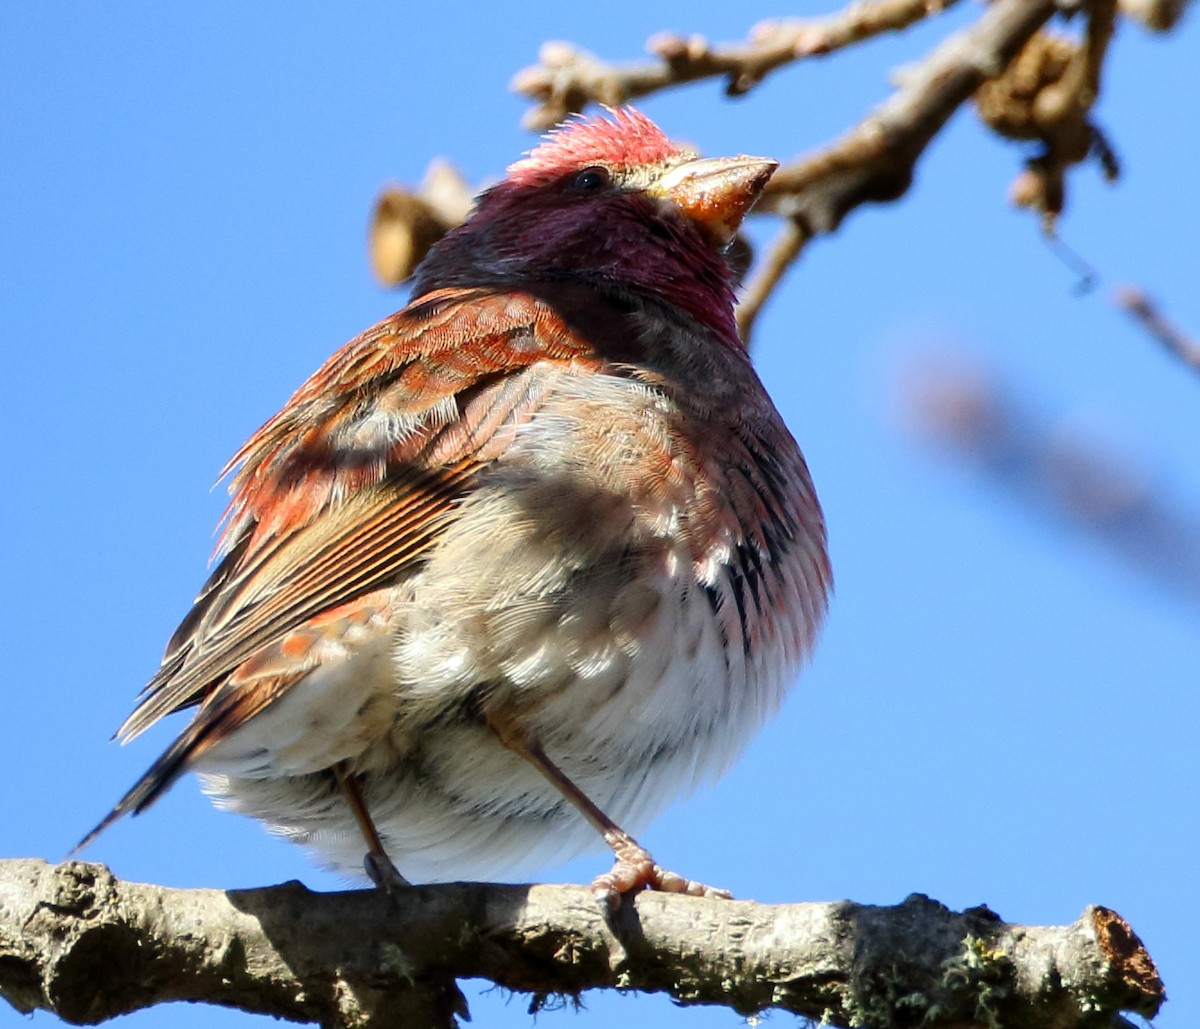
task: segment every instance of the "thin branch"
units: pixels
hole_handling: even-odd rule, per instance
[[[1055,13],[1057,0],[995,0],[974,24],[954,34],[905,74],[903,85],[870,115],[833,144],[778,170],[754,213],[778,213],[791,221],[748,288],[738,323],[747,334],[760,310],[810,238],[835,231],[848,213],[864,203],[896,200],[911,187],[916,162],[947,121],[983,84],[1004,74],[1012,61]],[[937,7],[926,0],[885,0],[856,6],[823,20],[776,22],[763,27],[750,45],[713,49],[701,41],[689,41],[684,52],[660,39],[658,45],[674,56],[662,67],[617,70],[562,44],[549,44],[542,66],[519,73],[513,87],[540,100],[534,114],[555,121],[593,100],[616,104],[692,76],[723,74],[759,77],[778,65],[782,54],[825,52],[888,28],[899,28]],[[378,207],[372,253],[378,275],[391,285],[403,280],[437,237],[430,229],[449,227],[447,209],[431,205],[423,193],[391,192]],[[1070,96],[1093,96],[1098,87],[1100,60],[1111,31],[1112,0],[1096,0],[1100,11],[1092,16],[1092,45],[1081,67],[1082,79]],[[994,105],[995,116],[1002,120],[1012,114],[1008,91],[993,94],[1007,103]],[[453,209],[464,211],[461,201],[468,188],[460,179]]]
[[[989,78],[999,75],[1030,38],[1056,12],[1055,0],[998,0],[987,7],[977,22],[946,39],[927,57],[907,73],[902,87],[863,121],[833,145],[795,163],[778,169],[756,210],[774,212],[796,219],[810,236],[834,231],[848,212],[865,202],[894,200],[908,191],[916,163],[929,143],[958,108]]]
[[[975,95],[981,118],[1002,136],[1042,141],[1043,151],[1028,161],[1010,191],[1015,202],[1039,211],[1050,234],[1065,202],[1065,172],[1091,154],[1097,157],[1108,179],[1118,174],[1116,154],[1089,116],[1099,90],[1103,61],[1114,29],[1117,0],[1093,0],[1087,5],[1088,27],[1082,42],[1039,31],[1060,6],[1058,0],[994,0],[975,23],[953,35],[905,73],[902,85],[890,98],[836,142],[784,167],[775,174],[754,213],[776,213],[790,220],[748,288],[737,320],[746,337],[763,306],[811,237],[834,232],[849,212],[866,203],[896,200],[910,189],[918,159],[956,110]],[[527,119],[542,128],[595,100],[614,105],[682,82],[721,74],[729,78],[729,92],[743,92],[782,64],[842,47],[883,31],[899,29],[957,1],[880,0],[853,5],[828,18],[763,23],[745,44],[713,47],[699,37],[660,36],[650,41],[663,63],[617,68],[561,42],[544,46],[541,65],[519,72],[512,87],[539,102]],[[406,279],[434,241],[468,211],[469,187],[458,177],[447,201],[435,198],[428,182],[420,191],[390,190],[377,206],[372,238],[372,261],[380,280],[392,286]]]
[[[1196,372],[1200,372],[1200,342],[1189,337],[1166,318],[1157,305],[1144,291],[1134,287],[1122,287],[1114,293],[1114,302],[1124,310],[1154,339],[1171,355]]]
[[[834,232],[847,214],[862,203],[895,200],[910,187],[916,162],[946,121],[990,76],[998,75],[1054,12],[1055,0],[996,0],[975,24],[948,38],[906,76],[904,84],[895,94],[835,144],[776,171],[755,211],[782,214],[790,220],[747,291],[738,315],[739,328],[747,341],[755,318],[805,244],[816,235]]]
[[[546,130],[594,102],[615,106],[664,89],[707,78],[725,77],[727,96],[744,95],[775,69],[809,57],[824,55],[888,31],[898,31],[954,5],[959,0],[870,0],[852,4],[844,10],[819,19],[793,19],[765,22],[752,29],[747,42],[713,45],[699,35],[687,37],[672,33],[657,34],[647,42],[647,49],[661,61],[634,65],[612,65],[566,42],[548,42],[540,49],[540,64],[523,69],[512,80],[511,89],[537,102],[523,120],[524,127],[534,131]]]
[[[764,304],[777,287],[807,241],[807,236],[796,221],[790,219],[785,221],[783,226],[766,255],[758,264],[753,278],[747,285],[740,299],[736,312],[738,332],[749,347],[754,323]]]
[[[1126,923],[1106,907],[1090,907],[1069,927],[1027,927],[1006,924],[985,907],[958,913],[917,894],[895,907],[871,907],[848,902],[772,905],[643,893],[611,915],[585,887],[458,884],[417,888],[393,900],[371,891],[317,894],[295,882],[253,891],[179,890],[118,881],[102,866],[71,861],[54,867],[37,860],[0,860],[0,994],[21,1012],[46,1009],[75,1024],[89,1024],[166,1000],[202,1001],[329,1027],[453,1026],[466,1009],[451,977],[482,977],[539,999],[601,987],[666,992],[683,1004],[725,1004],[743,1015],[775,1007],[835,1026],[920,1024],[930,1029],[975,1029],[1003,1024],[1035,1029],[1117,1026],[1122,1010],[1152,1018],[1165,996],[1146,949]]]

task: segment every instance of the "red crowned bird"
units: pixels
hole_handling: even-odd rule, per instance
[[[628,108],[562,126],[480,197],[470,218],[436,245],[417,272],[412,302],[338,350],[236,454],[219,560],[118,737],[128,741],[171,712],[192,711],[185,729],[85,841],[126,812],[141,813],[185,771],[197,772],[220,806],[256,817],[343,871],[363,867],[380,884],[402,883],[392,859],[413,880],[490,876],[588,849],[600,832],[617,861],[594,885],[610,901],[641,886],[698,894],[724,894],[662,869],[621,826],[642,826],[674,796],[724,769],[777,706],[813,645],[831,588],[823,517],[802,455],[755,373],[734,325],[734,275],[726,254],[737,227],[777,165],[759,157],[703,159],[673,143],[644,115]]]

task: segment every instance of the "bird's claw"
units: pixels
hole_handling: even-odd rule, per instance
[[[593,894],[612,911],[619,907],[623,896],[643,888],[665,892],[720,899],[734,899],[729,891],[688,879],[657,864],[646,850],[628,836],[612,845],[617,858],[610,871],[596,877],[592,884]]]
[[[389,857],[384,852],[372,850],[365,855],[363,862],[366,874],[380,891],[394,899],[404,891],[412,888],[412,884],[404,878]]]

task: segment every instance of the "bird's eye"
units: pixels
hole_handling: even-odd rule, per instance
[[[611,175],[608,169],[602,166],[591,166],[580,171],[570,181],[570,189],[576,192],[591,193],[598,192],[611,184]]]

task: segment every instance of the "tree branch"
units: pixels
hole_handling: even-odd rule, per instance
[[[687,37],[674,33],[661,33],[648,39],[646,49],[661,59],[657,63],[613,65],[565,41],[548,42],[541,47],[539,64],[525,68],[515,75],[509,87],[537,103],[523,118],[523,127],[542,132],[594,102],[615,107],[651,93],[706,78],[724,77],[726,96],[741,96],[776,69],[803,59],[826,54],[883,33],[900,30],[954,5],[959,0],[866,0],[823,18],[767,21],[753,28],[746,42],[713,46],[699,34]]]
[[[1119,7],[1122,14],[1140,21],[1148,28],[1154,31],[1164,32],[1174,28],[1191,0],[1119,0]]]
[[[905,73],[903,85],[892,96],[833,145],[795,163],[781,167],[771,179],[756,211],[771,211],[795,219],[810,237],[835,231],[847,213],[865,202],[894,200],[908,191],[917,159],[955,111],[988,79],[999,75],[1056,9],[1055,0],[1000,0],[988,6],[977,22],[946,39],[925,59]]]
[[[835,143],[775,172],[755,212],[773,212],[789,218],[789,223],[747,291],[744,310],[738,312],[739,329],[748,343],[754,320],[784,274],[814,236],[834,232],[849,212],[864,203],[895,200],[910,187],[917,160],[954,112],[974,95],[981,85],[1002,72],[1056,10],[1055,0],[999,0],[989,6],[977,22],[945,40],[922,62],[906,73],[903,85],[887,101]]]
[[[802,250],[808,238],[796,220],[788,219],[773,241],[766,255],[755,267],[753,276],[740,296],[735,315],[739,334],[749,347],[755,320],[762,309]]]
[[[1108,908],[1090,907],[1069,927],[1026,927],[1006,924],[984,907],[956,913],[919,894],[891,908],[845,902],[766,905],[644,893],[610,916],[584,887],[465,884],[420,887],[391,901],[372,891],[314,894],[298,883],[245,891],[181,890],[118,881],[102,866],[71,861],[55,867],[37,860],[0,860],[0,994],[22,1013],[44,1008],[75,1024],[90,1024],[165,1000],[205,1001],[287,1019],[338,1027],[392,1025],[453,1026],[466,1009],[452,977],[483,977],[541,999],[601,987],[667,992],[682,1004],[724,1004],[743,1014],[775,1007],[833,1025],[878,1026],[919,1023],[928,1029],[1018,1025],[1031,1029],[1121,1025],[1121,1010],[1152,1018],[1164,998],[1162,983],[1145,948],[1125,922]]]
[[[998,76],[1056,10],[1056,0],[995,0],[976,23],[950,37],[905,76],[905,82],[895,94],[837,142],[779,170],[771,180],[755,212],[774,212],[791,220],[748,289],[739,321],[746,339],[758,311],[811,237],[835,231],[848,212],[866,202],[896,199],[908,190],[917,160],[948,119],[987,79]],[[744,48],[710,48],[701,41],[687,41],[686,54],[657,36],[659,48],[673,55],[662,68],[619,71],[577,51],[543,53],[543,65],[518,74],[513,87],[540,100],[533,116],[538,125],[552,124],[594,99],[613,104],[703,75],[729,74],[732,82],[758,80],[788,56],[828,51],[888,29],[899,28],[941,6],[925,0],[882,0],[854,6],[838,15],[817,21],[787,21],[764,25]],[[466,184],[456,178],[449,189],[431,174],[420,191],[389,190],[377,204],[372,233],[372,262],[381,281],[394,285],[406,278],[433,242],[465,212]]]
[[[951,36],[906,75],[904,84],[891,98],[835,143],[777,171],[756,210],[784,215],[789,221],[768,262],[751,283],[739,322],[746,339],[757,313],[808,240],[819,234],[834,232],[849,211],[866,202],[893,200],[907,192],[917,160],[951,115],[990,78],[998,77],[1057,8],[1054,0],[996,0],[973,25]],[[593,99],[615,104],[677,82],[719,73],[745,85],[801,53],[824,52],[890,28],[898,28],[929,12],[928,0],[885,0],[855,6],[839,15],[817,21],[781,21],[761,28],[746,47],[710,49],[702,40],[669,45],[658,36],[658,48],[671,55],[662,68],[619,71],[577,51],[543,53],[543,65],[518,74],[513,88],[540,99],[533,118],[540,125],[554,123]],[[432,186],[439,180],[429,177],[419,193],[390,189],[377,205],[372,234],[372,260],[378,276],[388,285],[402,282],[441,233],[465,213],[464,198],[468,190],[460,178],[439,194]]]

